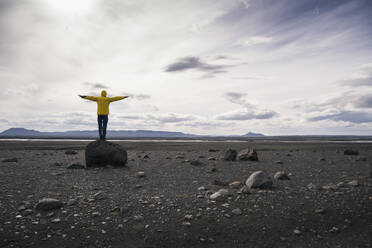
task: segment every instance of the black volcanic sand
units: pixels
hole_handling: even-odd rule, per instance
[[[0,247],[372,247],[372,181],[371,177],[372,144],[264,142],[144,142],[118,142],[128,150],[129,162],[126,168],[74,169],[65,169],[73,163],[84,163],[84,148],[88,142],[48,142],[36,141],[30,142],[0,141],[0,161],[10,158],[17,158],[19,162],[0,162]],[[262,169],[272,176],[278,171],[290,173],[291,181],[275,181],[273,190],[251,190],[251,194],[237,194],[238,188],[214,185],[214,179],[226,182],[239,181],[244,183],[250,174]],[[219,159],[225,150],[230,147],[237,150],[251,146],[258,151],[259,162],[225,162]],[[224,202],[210,202],[207,197],[197,198],[201,185],[213,192],[226,187],[233,194]],[[65,204],[61,209],[45,212],[37,212],[34,207],[37,202],[46,196],[60,200]],[[346,149],[359,150],[360,156],[347,156],[342,153]],[[199,159],[205,165],[193,166],[183,160]],[[65,151],[71,149],[78,151],[76,155],[66,155]],[[145,171],[145,178],[137,177],[137,171]],[[346,183],[357,179],[359,186],[353,186]],[[240,208],[242,215],[236,215],[231,211]],[[95,201],[93,196],[99,191],[103,192]],[[331,183],[331,188],[321,188]],[[307,187],[311,182],[316,188]],[[219,152],[207,152],[216,148]],[[216,161],[207,159],[216,156]],[[185,159],[175,157],[181,154]],[[282,164],[274,163],[280,160]]]

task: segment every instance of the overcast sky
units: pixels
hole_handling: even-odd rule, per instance
[[[267,135],[316,134],[372,134],[372,2],[368,0],[202,0],[62,0],[0,0],[0,131],[14,126],[44,131],[83,130],[96,129],[96,103],[81,99],[77,95],[99,95],[102,89],[107,90],[109,96],[128,95],[132,97],[111,104],[108,129],[120,130],[152,129],[201,134],[243,134],[250,131],[263,133]]]

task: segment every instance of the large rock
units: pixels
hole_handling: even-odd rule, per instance
[[[35,206],[36,210],[39,210],[48,211],[61,208],[63,204],[62,203],[62,202],[56,199],[50,198],[44,198],[40,200],[39,201]]]
[[[238,160],[247,161],[258,161],[258,159],[257,152],[252,148],[247,148],[240,151],[237,156]]]
[[[229,149],[225,151],[224,158],[225,161],[235,161],[237,156],[237,151],[232,149]]]
[[[356,150],[352,150],[348,149],[344,151],[344,155],[355,155],[353,156],[359,155],[359,152]]]
[[[250,188],[268,189],[272,187],[273,183],[271,178],[266,172],[262,171],[257,171],[253,173],[252,173],[246,181],[246,186]]]
[[[123,147],[117,144],[106,141],[98,140],[88,144],[85,150],[85,158],[87,167],[97,167],[109,165],[116,166],[125,166],[127,161],[127,152],[123,148]]]

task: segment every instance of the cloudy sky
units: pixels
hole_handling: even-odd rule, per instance
[[[202,0],[62,0],[0,0],[0,131],[13,127],[22,127],[44,131],[83,130],[96,129],[96,103],[81,99],[77,95],[98,95],[102,89],[107,90],[109,96],[128,95],[132,97],[110,105],[109,129],[144,129],[177,131],[199,134],[242,134],[252,131],[272,135],[315,134],[372,134],[372,3],[368,0]]]

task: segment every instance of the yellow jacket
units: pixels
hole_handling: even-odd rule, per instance
[[[129,96],[122,96],[110,97],[106,97],[107,95],[107,93],[104,89],[101,93],[101,97],[87,96],[84,97],[84,100],[85,99],[97,102],[97,114],[100,115],[109,115],[109,104],[112,102],[116,101],[121,100],[128,97]]]

